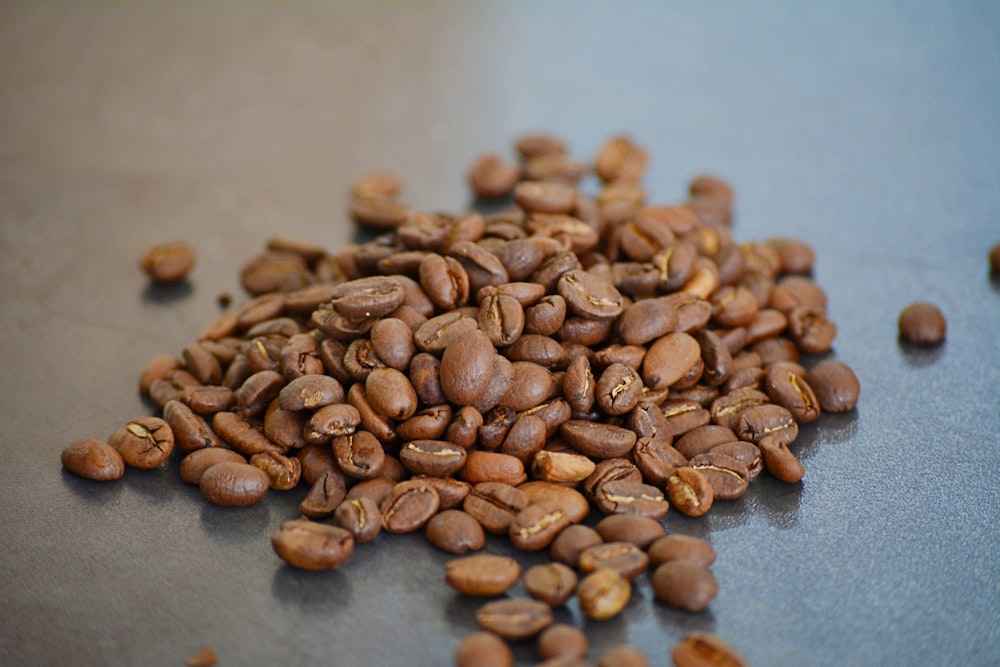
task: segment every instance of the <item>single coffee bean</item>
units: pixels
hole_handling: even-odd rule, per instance
[[[405,297],[403,286],[392,276],[370,276],[341,283],[334,289],[332,303],[334,308],[339,315],[354,320],[379,317],[387,315],[401,305]]]
[[[369,401],[365,387],[361,382],[357,382],[349,388],[347,394],[347,402],[356,408],[359,415],[361,428],[375,436],[380,442],[388,444],[395,443],[397,438],[394,428],[394,422],[387,417],[378,413]],[[329,408],[334,406],[326,406]]]
[[[738,498],[746,492],[750,480],[749,471],[743,464],[731,457],[714,451],[697,455],[690,460],[688,464],[690,468],[701,473],[712,487],[714,499],[729,500]]]
[[[553,623],[552,609],[546,603],[535,600],[511,599],[503,599],[486,603],[476,611],[476,620],[480,627],[496,634],[510,641],[519,641],[533,637]]]
[[[510,557],[485,554],[478,554],[450,560],[445,567],[445,581],[456,590],[467,595],[490,597],[503,594],[517,583],[521,574],[521,568],[517,561]]]
[[[459,471],[459,478],[471,484],[490,481],[501,482],[515,486],[527,480],[524,465],[518,458],[510,455],[496,452],[474,450],[468,452],[465,465]]]
[[[290,411],[314,410],[324,406],[342,402],[344,398],[344,391],[342,385],[333,377],[320,374],[302,375],[296,378],[280,389],[278,397],[281,408]]]
[[[418,272],[420,285],[434,304],[442,309],[447,310],[466,304],[469,298],[469,277],[465,269],[459,261],[452,257],[447,257],[431,252],[420,261]]]
[[[653,438],[644,437],[638,440],[632,454],[636,466],[645,481],[656,486],[663,486],[668,478],[673,474],[676,468],[687,464],[685,457],[675,448],[663,441]]]
[[[749,479],[752,480],[760,473],[763,468],[763,463],[761,457],[760,449],[752,443],[741,441],[733,441],[720,444],[711,448],[708,454],[718,454],[730,457],[734,459],[746,467],[749,475]]]
[[[800,350],[808,354],[820,354],[830,349],[837,332],[836,324],[828,319],[826,312],[822,310],[804,307],[797,307],[788,314],[788,334]]]
[[[264,471],[270,479],[270,488],[277,490],[288,490],[297,486],[301,475],[301,463],[295,456],[290,457],[273,451],[257,453],[250,457],[250,463]]]
[[[148,395],[151,387],[154,382],[165,377],[169,372],[180,369],[183,365],[183,361],[175,355],[165,354],[153,356],[140,373],[138,384],[141,393]]]
[[[284,523],[271,539],[274,550],[284,561],[293,567],[314,571],[332,569],[347,560],[354,550],[354,538],[349,532],[341,528],[305,519],[297,519]]]
[[[762,438],[759,442],[760,451],[764,466],[772,476],[787,483],[795,483],[801,480],[805,473],[804,467],[789,449],[787,444],[780,439],[772,436]]]
[[[297,451],[296,456],[301,462],[301,478],[307,485],[313,485],[325,472],[332,472],[344,477],[338,466],[331,447],[327,446],[307,444]]]
[[[705,514],[712,506],[714,499],[714,489],[705,476],[699,471],[689,467],[680,467],[666,480],[666,492],[672,505],[685,515],[695,517]]]
[[[349,435],[335,437],[332,444],[335,457],[338,465],[345,475],[351,478],[362,480],[381,476],[385,462],[385,452],[380,442],[370,433],[366,431],[358,431]]]
[[[166,421],[174,435],[176,445],[181,451],[188,453],[204,448],[214,448],[222,446],[222,442],[204,419],[179,400],[171,400],[164,405],[162,412],[164,421]]]
[[[354,433],[361,424],[361,415],[358,409],[351,405],[344,403],[336,403],[319,408],[309,419],[304,426],[303,433],[306,443],[319,444],[329,443],[334,437],[348,436]]]
[[[279,447],[271,441],[250,422],[240,415],[233,412],[224,411],[214,414],[212,422],[212,430],[231,448],[248,457],[264,451],[280,451]]]
[[[430,543],[443,551],[457,555],[461,555],[471,551],[477,551],[485,547],[485,536],[482,526],[470,515],[460,510],[451,509],[442,511],[430,519],[425,528],[425,536]]]
[[[514,199],[518,206],[527,211],[549,213],[568,213],[575,207],[577,195],[576,189],[570,184],[553,181],[521,181],[514,186],[513,193]]]
[[[673,447],[687,459],[709,451],[714,447],[721,444],[737,440],[736,436],[730,428],[715,424],[709,424],[691,430],[674,442]]]
[[[624,308],[623,297],[609,280],[580,269],[573,269],[562,274],[557,283],[558,293],[565,299],[568,309],[579,316],[589,319],[613,319],[619,316]]]
[[[466,450],[457,445],[442,440],[413,440],[404,444],[400,450],[399,455],[401,461],[406,468],[414,474],[444,477],[458,471],[466,463]]]
[[[175,283],[185,279],[192,269],[195,263],[195,253],[191,246],[183,242],[175,242],[155,246],[144,250],[140,256],[139,261],[140,268],[156,283]]]
[[[589,514],[590,506],[584,495],[572,487],[564,484],[535,479],[518,485],[517,490],[525,494],[528,500],[528,504],[536,504],[548,502],[554,503],[563,510],[571,523],[578,523],[584,521]]]
[[[440,500],[435,488],[418,479],[398,482],[380,506],[383,528],[391,533],[405,533],[420,530],[439,509]]]
[[[598,508],[605,514],[623,513],[649,517],[658,520],[664,518],[670,506],[659,489],[650,485],[624,481],[612,481],[603,484],[596,490],[594,500]]]
[[[643,397],[643,383],[638,373],[632,368],[620,363],[613,363],[602,372],[595,388],[596,404],[608,415],[623,415],[635,408]]]
[[[441,362],[440,379],[442,391],[447,399],[459,405],[467,405],[476,401],[488,388],[491,380],[495,353],[493,345],[488,336],[480,331],[475,331],[447,346],[442,355]]]
[[[712,418],[711,413],[697,401],[686,399],[670,399],[661,403],[660,407],[673,435],[679,437],[691,430],[709,423]]]
[[[603,459],[596,465],[592,474],[584,480],[582,489],[588,498],[594,499],[598,490],[606,483],[612,481],[621,481],[639,483],[643,482],[643,475],[637,466],[627,459],[622,457],[617,457],[609,459]]]
[[[299,512],[305,517],[316,520],[326,518],[334,514],[337,508],[344,499],[346,492],[346,487],[344,476],[333,472],[325,472],[312,485],[309,491],[299,505]]]
[[[236,394],[228,387],[213,385],[186,388],[179,393],[178,400],[187,406],[194,412],[201,415],[209,415],[220,411],[232,409],[237,402]]]
[[[486,481],[475,485],[470,491],[463,503],[463,509],[480,523],[486,531],[495,534],[507,534],[511,524],[519,512],[528,506],[529,499],[526,493],[506,483]]]
[[[503,639],[493,632],[479,631],[469,635],[461,642],[456,650],[455,659],[455,667],[514,667],[514,657],[510,648]]]
[[[823,410],[830,412],[842,412],[852,410],[856,405],[860,392],[860,384],[857,377],[851,368],[842,362],[832,359],[824,359],[816,364],[806,375],[805,379],[812,388]]]
[[[194,450],[182,459],[179,470],[181,479],[186,483],[194,485],[199,485],[202,474],[213,465],[226,461],[248,463],[242,455],[235,451],[219,447],[213,447]]]
[[[628,429],[605,423],[600,423],[581,420],[569,420],[560,426],[559,432],[563,439],[581,454],[601,459],[625,456],[634,447],[636,440],[636,434]]]
[[[249,506],[262,500],[270,487],[270,479],[266,472],[253,465],[232,461],[223,461],[204,470],[199,481],[200,492],[213,504],[224,506]]]
[[[603,518],[595,525],[595,529],[605,542],[628,542],[641,549],[645,549],[656,540],[665,535],[665,529],[659,521],[647,517],[622,514],[613,514]]]
[[[751,407],[768,404],[769,400],[767,395],[753,388],[747,387],[719,397],[713,401],[710,408],[712,421],[716,424],[727,428],[733,433],[738,427],[740,414],[745,410]]]
[[[554,562],[532,566],[524,573],[523,582],[525,589],[531,597],[540,600],[553,607],[562,606],[574,593],[578,583],[578,578],[573,569],[561,563]]]
[[[487,198],[499,197],[508,194],[514,187],[520,176],[521,169],[517,163],[503,158],[495,153],[486,153],[476,158],[466,174],[468,183],[477,196]]]
[[[768,404],[747,408],[741,412],[736,426],[734,430],[740,439],[759,444],[760,440],[767,436],[772,436],[787,445],[794,441],[798,434],[798,427],[792,414],[786,409],[778,405]]]
[[[578,563],[578,568],[585,572],[591,572],[599,568],[610,568],[628,580],[633,580],[646,570],[649,562],[649,558],[642,549],[631,542],[623,541],[607,541],[601,544],[589,547],[580,553]]]
[[[440,501],[439,510],[447,510],[461,507],[464,501],[471,489],[471,485],[467,483],[457,479],[449,477],[435,477],[431,476],[417,475],[413,479],[419,479],[435,489],[438,493]]]
[[[672,534],[660,538],[651,544],[647,552],[650,559],[650,565],[655,568],[670,560],[682,559],[697,562],[707,568],[715,562],[716,554],[714,550],[706,540],[692,536],[677,534]]]
[[[514,297],[503,294],[493,294],[486,297],[480,301],[480,307],[477,320],[479,327],[497,347],[504,347],[514,343],[524,330],[525,317],[523,307]]]
[[[532,458],[531,469],[533,479],[563,484],[574,484],[584,480],[595,471],[595,463],[589,458],[579,454],[541,450]]]
[[[580,524],[574,524],[564,529],[554,540],[550,549],[550,556],[552,560],[566,564],[574,568],[578,567],[579,556],[584,550],[595,545],[602,543],[602,538],[593,528]]]
[[[93,438],[83,438],[72,441],[62,452],[61,459],[63,467],[74,474],[84,478],[96,481],[110,481],[120,479],[125,473],[125,462],[119,452],[109,444]]]
[[[671,655],[675,667],[748,667],[748,663],[731,647],[718,637],[709,633],[699,632],[693,632],[686,635],[674,648]]]
[[[380,477],[369,480],[360,481],[349,488],[345,496],[345,500],[351,500],[363,498],[369,498],[373,500],[377,506],[381,506],[382,502],[388,497],[397,482],[395,480],[384,477]]]
[[[174,435],[167,422],[160,418],[144,416],[134,419],[118,429],[110,436],[108,442],[121,456],[125,464],[135,468],[150,469],[157,467],[167,461],[173,449]]]
[[[586,617],[596,620],[606,620],[618,615],[628,603],[631,597],[631,582],[610,568],[599,568],[585,576],[580,582],[577,589],[577,595],[581,611]]]
[[[705,610],[718,593],[718,585],[714,576],[702,563],[681,559],[668,561],[657,567],[652,576],[651,581],[657,599],[671,607],[695,613]]]
[[[540,658],[547,659],[560,657],[581,659],[585,658],[589,649],[589,642],[585,633],[572,625],[555,623],[543,631],[538,637],[537,646],[537,652]]]
[[[345,497],[335,508],[333,512],[334,523],[341,528],[349,532],[357,543],[363,543],[373,540],[381,532],[382,524],[378,504],[372,497],[363,496],[349,499]]]
[[[646,438],[657,439],[669,445],[673,436],[669,423],[657,404],[647,399],[644,391],[644,397],[634,409],[629,413],[626,425],[629,429],[635,432],[639,438]]]
[[[633,646],[625,645],[621,645],[612,648],[603,653],[596,667],[651,667],[650,663],[639,649]]]
[[[570,524],[570,519],[567,513],[558,503],[551,501],[546,501],[540,503],[528,505],[516,515],[510,525],[508,534],[512,543],[516,548],[527,551],[537,551],[547,548],[559,533]]]
[[[471,294],[476,294],[483,287],[489,285],[498,285],[509,282],[509,274],[499,258],[484,247],[467,240],[461,240],[450,243],[448,250],[448,254],[458,260],[469,276],[469,288]]]

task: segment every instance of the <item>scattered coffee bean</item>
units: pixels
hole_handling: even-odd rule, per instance
[[[78,476],[95,481],[112,481],[121,478],[125,471],[125,462],[117,450],[109,444],[93,438],[83,438],[72,441],[62,452],[61,458],[64,468]]]
[[[651,667],[649,662],[641,651],[635,647],[627,645],[621,645],[610,649],[602,654],[597,664],[597,667]]]
[[[905,341],[912,344],[926,346],[939,344],[945,339],[947,324],[944,316],[936,305],[926,302],[916,302],[904,308],[899,317],[898,324],[900,337]]]
[[[561,563],[553,562],[532,566],[524,573],[523,582],[525,589],[531,597],[542,601],[554,607],[564,604],[575,592],[578,581],[577,576],[573,569]]]
[[[684,559],[699,563],[707,568],[715,562],[716,552],[709,542],[703,539],[692,536],[677,534],[673,534],[662,537],[649,546],[647,553],[650,559],[650,565],[655,568],[670,560]]]
[[[477,551],[485,547],[485,534],[481,525],[470,515],[460,510],[451,509],[442,511],[430,519],[425,528],[425,535],[430,543],[443,551],[458,555],[462,555],[469,551]]]
[[[225,506],[247,506],[257,503],[266,496],[271,481],[266,472],[253,465],[232,461],[223,461],[204,470],[199,480],[199,487],[203,495],[213,504]]]
[[[584,632],[571,625],[555,623],[547,628],[538,636],[537,647],[537,652],[540,658],[545,659],[560,657],[565,657],[582,659],[586,657],[589,649],[589,642]]]
[[[484,604],[476,613],[476,621],[485,630],[493,632],[509,641],[520,641],[536,635],[553,623],[552,610],[548,604],[537,600],[503,599]]]
[[[597,620],[605,620],[618,615],[628,603],[631,597],[631,583],[615,571],[607,568],[598,568],[582,579],[577,589],[577,594],[581,611],[589,618]]]
[[[833,359],[824,359],[811,368],[806,375],[805,379],[813,389],[823,410],[829,412],[842,412],[852,410],[856,405],[860,392],[860,384],[857,377],[852,369],[841,361]]]
[[[195,264],[195,254],[191,246],[183,242],[174,242],[155,246],[143,251],[139,259],[140,268],[155,282],[160,283],[174,283],[185,279]]]
[[[748,667],[748,663],[731,647],[722,640],[713,634],[701,632],[692,632],[685,636],[674,648],[671,655],[675,667]]]
[[[460,592],[467,595],[490,597],[503,594],[517,583],[521,574],[521,567],[514,558],[487,554],[471,555],[449,561],[445,567],[445,582]]]
[[[684,559],[673,559],[661,564],[653,573],[651,581],[656,597],[660,601],[672,607],[691,612],[700,612],[707,608],[718,592],[718,585],[714,576],[704,565],[698,562]]]
[[[455,658],[455,667],[514,667],[514,657],[510,648],[503,639],[493,632],[479,631],[467,636],[457,648]]]
[[[324,570],[334,568],[349,558],[354,548],[354,537],[347,531],[338,527],[303,519],[297,519],[284,523],[271,539],[274,550],[285,562],[294,567],[309,570]]]
[[[140,417],[129,422],[124,426],[116,430],[109,438],[108,443],[119,453],[126,464],[136,468],[149,469],[157,467],[166,462],[173,450],[174,436],[170,426],[162,419],[155,417]]]

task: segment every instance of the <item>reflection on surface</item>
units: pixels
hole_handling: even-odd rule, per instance
[[[937,362],[944,354],[946,342],[932,346],[922,346],[909,343],[903,340],[899,340],[898,345],[903,361],[912,368],[923,368],[931,365]]]
[[[251,540],[256,545],[263,535],[270,539],[270,504],[265,500],[249,507],[225,507],[214,505],[204,501],[200,513],[201,525],[206,533],[215,540],[224,543],[243,543]]]
[[[287,565],[283,565],[276,568],[272,581],[272,593],[279,602],[295,609],[300,609],[310,614],[333,614],[340,610],[347,609],[353,598],[353,592],[350,578],[337,569],[317,572],[297,569]]]
[[[148,282],[142,293],[142,300],[147,303],[168,304],[181,300],[190,296],[193,292],[193,288],[191,283],[186,279],[175,283],[165,284],[156,283],[152,281]]]

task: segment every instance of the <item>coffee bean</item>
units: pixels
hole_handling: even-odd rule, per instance
[[[587,319],[612,319],[621,314],[624,308],[623,297],[610,281],[580,269],[573,269],[562,274],[559,278],[556,286],[559,294],[565,299],[569,311]]]
[[[532,637],[551,625],[553,620],[552,610],[546,603],[534,600],[510,599],[504,599],[486,603],[476,611],[476,621],[483,629],[493,632],[507,640],[518,641]]]
[[[798,434],[798,427],[792,414],[786,409],[778,405],[769,404],[750,407],[741,411],[737,424],[734,430],[740,439],[753,442],[758,445],[760,440],[767,436],[772,436],[787,445],[794,441]]]
[[[749,475],[749,480],[753,480],[760,473],[763,468],[763,463],[761,457],[760,449],[752,443],[737,440],[720,444],[711,448],[708,453],[715,455],[723,455],[733,459],[745,466]]]
[[[629,412],[638,405],[643,396],[643,383],[638,373],[632,368],[620,363],[613,363],[602,372],[595,388],[596,403],[607,415],[621,415]]]
[[[836,324],[828,319],[824,310],[804,307],[797,307],[788,314],[788,332],[797,347],[802,351],[809,354],[820,354],[830,349],[837,332]],[[943,339],[943,326],[940,334]]]
[[[612,648],[603,653],[596,667],[651,667],[650,663],[639,649],[633,646],[625,645],[621,645]]]
[[[512,543],[516,548],[528,551],[537,551],[547,548],[559,533],[570,524],[570,519],[567,513],[558,503],[551,501],[546,501],[527,506],[516,515],[510,525],[508,534]]]
[[[525,589],[531,597],[540,600],[553,607],[561,606],[574,594],[578,583],[578,578],[573,569],[561,563],[553,562],[554,563],[541,564],[530,567],[523,575],[523,582]]]
[[[594,462],[585,456],[566,452],[554,452],[541,450],[533,458],[531,464],[531,472],[534,479],[550,482],[574,484],[582,481],[592,474],[595,468]]]
[[[289,382],[280,389],[278,397],[281,408],[290,411],[314,410],[329,405],[342,402],[344,398],[344,391],[342,385],[333,377],[320,374],[310,374],[301,376]]]
[[[284,523],[271,539],[274,550],[284,561],[293,567],[309,570],[325,570],[334,568],[348,559],[354,550],[354,537],[347,531],[338,527],[298,518]]]
[[[555,181],[521,181],[513,188],[513,196],[516,203],[525,211],[549,213],[567,213],[573,210],[576,203],[577,192],[572,185]]]
[[[632,449],[636,441],[636,436],[634,432],[624,428],[605,423],[598,423],[581,420],[570,420],[561,425],[559,431],[561,436],[576,450],[584,455],[602,459],[624,456]]]
[[[167,422],[160,418],[144,416],[132,420],[115,431],[108,439],[108,444],[120,454],[125,464],[135,468],[148,469],[157,467],[167,461],[173,449],[174,435]]]
[[[344,477],[333,472],[325,472],[312,485],[309,491],[299,505],[299,512],[305,517],[316,520],[326,518],[333,515],[340,504],[344,499],[346,492]]]
[[[233,449],[248,457],[261,452],[270,451],[280,451],[279,447],[273,443],[250,422],[237,413],[223,411],[215,414],[212,421],[212,430],[228,445]]]
[[[657,567],[652,576],[651,581],[657,600],[675,608],[694,613],[705,610],[718,593],[718,585],[714,576],[705,566],[698,562],[682,559],[668,561]]]
[[[485,536],[482,526],[470,515],[460,510],[451,509],[442,511],[430,519],[425,528],[425,536],[430,543],[443,551],[458,555],[462,555],[469,551],[477,551],[485,547]]]
[[[400,460],[407,469],[414,474],[444,477],[458,471],[466,462],[466,450],[459,446],[446,441],[422,439],[409,441],[402,446],[399,453]]]
[[[259,502],[266,495],[270,485],[270,479],[266,472],[253,465],[232,461],[224,461],[211,466],[202,472],[199,482],[200,492],[213,504],[225,506],[247,506]]]
[[[647,152],[629,137],[622,135],[611,138],[600,147],[595,160],[594,170],[604,182],[613,182],[621,180],[630,181],[637,181],[642,175],[645,170],[648,160]]]
[[[120,479],[125,473],[125,462],[117,449],[105,442],[92,438],[81,438],[73,441],[61,452],[61,459],[63,467],[74,474],[84,478],[96,481],[110,481]]]
[[[538,637],[537,646],[537,652],[540,658],[545,659],[560,657],[576,658],[581,659],[585,658],[589,649],[589,642],[585,633],[570,624],[555,623],[543,631]]]
[[[480,523],[486,531],[495,534],[507,534],[516,515],[528,505],[529,499],[526,494],[510,484],[486,481],[475,485],[470,491],[463,503],[463,509]]]
[[[181,460],[179,472],[182,480],[188,484],[199,485],[203,473],[213,465],[226,461],[247,463],[246,459],[236,451],[218,447],[194,450]]]
[[[563,510],[571,523],[579,523],[586,519],[589,514],[590,506],[585,496],[571,486],[537,479],[520,484],[516,489],[525,495],[529,504],[537,504],[549,502],[553,503]]]
[[[440,500],[435,488],[418,479],[398,482],[380,506],[383,528],[392,533],[405,533],[420,530],[439,509]]]
[[[795,483],[801,480],[805,473],[805,469],[788,447],[787,443],[777,437],[767,436],[758,441],[764,466],[771,475],[782,481],[789,483]]]
[[[636,467],[646,481],[656,486],[663,486],[678,467],[686,465],[687,461],[683,455],[673,447],[665,442],[657,439],[644,437],[638,440],[632,454]]]
[[[140,268],[156,283],[174,283],[185,279],[192,269],[195,263],[195,253],[191,246],[183,242],[175,242],[155,246],[144,250],[140,256],[139,261]]]
[[[598,462],[592,474],[584,480],[582,489],[589,499],[594,499],[598,490],[605,484],[612,481],[619,481],[639,483],[643,482],[643,476],[638,467],[625,457],[615,457],[608,459],[604,459]]]
[[[605,514],[621,513],[643,516],[658,520],[664,517],[670,507],[664,498],[662,491],[652,485],[623,481],[611,481],[600,486],[595,493],[595,504]]]
[[[709,633],[699,632],[693,632],[686,635],[674,648],[671,655],[675,667],[748,667],[748,663],[731,647],[718,637]]]
[[[353,479],[371,479],[381,475],[385,464],[385,452],[380,442],[370,433],[366,431],[358,431],[352,434],[339,436],[333,439],[332,446],[337,463],[344,474]]]
[[[599,534],[591,527],[579,524],[575,524],[564,529],[553,542],[550,549],[550,556],[552,560],[566,564],[574,568],[578,566],[579,555],[586,549],[603,541]]]
[[[628,542],[641,549],[645,549],[656,540],[665,535],[665,530],[662,524],[657,520],[642,516],[619,514],[605,516],[595,525],[595,529],[605,542]]]
[[[161,379],[169,372],[180,369],[183,365],[183,361],[175,355],[167,354],[153,356],[140,373],[138,382],[140,391],[144,394],[149,394],[153,382]]]
[[[577,595],[581,611],[586,617],[596,620],[606,620],[618,615],[628,603],[631,597],[631,582],[610,568],[598,568],[584,577],[580,582],[577,589]]]
[[[495,633],[484,631],[479,631],[469,635],[461,642],[456,651],[455,658],[455,667],[514,667],[514,656],[509,646]]]
[[[250,464],[259,468],[267,474],[270,480],[270,488],[277,490],[288,490],[297,486],[301,475],[301,463],[297,458],[288,456],[272,451],[261,452],[250,457]]]
[[[515,486],[527,480],[523,463],[516,457],[503,453],[473,450],[468,453],[465,464],[459,471],[459,478],[471,484],[493,481],[500,482]]]
[[[631,542],[625,541],[605,541],[604,543],[584,549],[579,555],[578,568],[585,572],[591,572],[599,568],[610,568],[628,580],[633,580],[646,570],[649,562],[648,556],[637,546]]]
[[[467,172],[467,180],[470,186],[477,196],[488,198],[504,196],[512,190],[520,177],[520,167],[514,162],[505,159],[494,153],[487,153],[477,157]]]
[[[715,562],[716,554],[711,545],[705,540],[692,536],[677,534],[672,534],[660,538],[651,544],[647,552],[650,559],[650,565],[655,568],[668,561],[682,559],[696,562],[707,568]]]
[[[899,317],[898,322],[900,338],[906,342],[916,345],[938,345],[945,339],[947,327],[945,317],[937,306],[928,302],[915,302],[904,308]]]
[[[696,517],[704,514],[710,509],[714,499],[714,488],[700,471],[689,467],[678,467],[672,475],[666,480],[666,491],[671,503],[682,513],[688,516]]]
[[[737,440],[736,436],[730,428],[716,424],[709,424],[694,429],[686,433],[673,444],[674,448],[687,459],[709,451],[717,445]]]
[[[447,346],[442,355],[440,375],[441,388],[446,398],[454,403],[461,405],[471,404],[483,394],[489,386],[492,374],[495,351],[493,344],[485,334],[479,331],[474,331]]]
[[[806,375],[806,380],[813,389],[823,410],[830,412],[842,412],[854,409],[860,393],[860,384],[857,377],[851,368],[842,362],[832,359],[824,359],[816,364]]]
[[[490,597],[503,594],[517,583],[521,574],[521,567],[514,558],[487,554],[480,554],[451,560],[445,565],[445,582],[460,592],[467,595]]]

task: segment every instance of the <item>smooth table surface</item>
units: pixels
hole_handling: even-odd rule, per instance
[[[335,572],[303,573],[283,566],[268,544],[271,532],[296,513],[298,491],[238,511],[210,506],[177,478],[177,463],[101,486],[61,471],[59,452],[75,437],[106,437],[126,420],[152,411],[136,392],[137,372],[156,353],[178,353],[219,315],[218,293],[239,294],[237,270],[276,233],[339,248],[355,236],[346,214],[349,181],[369,169],[388,168],[405,180],[404,201],[419,209],[462,211],[470,203],[462,175],[475,154],[503,150],[523,132],[549,129],[587,160],[607,137],[624,131],[648,147],[654,159],[645,183],[654,202],[680,202],[689,177],[706,170],[724,176],[737,190],[735,237],[741,242],[794,234],[818,249],[815,278],[826,290],[839,333],[833,354],[857,370],[863,389],[858,409],[805,426],[795,448],[808,470],[802,485],[785,486],[762,474],[747,495],[695,521],[669,513],[667,530],[706,536],[716,548],[720,593],[706,613],[687,615],[656,604],[646,583],[619,619],[585,623],[574,604],[556,616],[588,630],[592,661],[615,643],[634,642],[657,666],[688,630],[716,631],[755,665],[995,665],[1000,659],[1000,283],[989,276],[987,250],[1000,240],[1000,4],[985,2],[498,3],[3,3],[0,7],[0,529],[0,665],[179,665],[202,645],[214,648],[222,665],[449,665],[479,603],[456,595],[440,580],[447,557],[418,536],[381,536]],[[185,287],[152,289],[135,264],[145,246],[178,238],[193,243],[200,259]],[[948,340],[937,349],[910,349],[897,341],[896,318],[906,303],[936,301],[949,320]],[[533,645],[517,647],[518,664],[534,664]],[[503,541],[492,540],[489,552],[508,553]],[[522,554],[525,566],[545,558]]]

